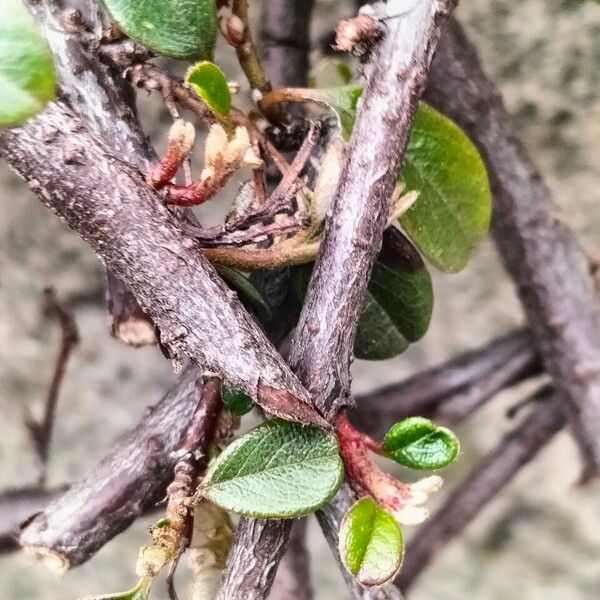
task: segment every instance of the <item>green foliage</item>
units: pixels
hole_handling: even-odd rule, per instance
[[[403,545],[401,533],[398,524],[392,516],[383,510],[371,498],[363,498],[353,505],[343,519],[339,534],[339,545],[340,555],[345,566],[361,583],[368,586],[381,585],[393,577],[400,567],[403,555]]]
[[[147,600],[148,598],[151,585],[151,580],[147,578],[142,578],[135,587],[125,592],[101,595],[99,596],[88,597],[82,600]]]
[[[208,499],[228,510],[252,517],[287,518],[309,514],[328,503],[340,487],[343,477],[343,464],[339,455],[336,436],[331,433],[312,426],[305,426],[279,419],[273,419],[262,424],[236,440],[209,467],[202,485],[202,491]]]
[[[261,323],[270,322],[273,318],[272,308],[262,292],[250,281],[248,277],[238,270],[223,265],[219,265],[215,268],[221,276],[226,282],[230,288],[237,292],[240,300],[249,311],[252,312]]]
[[[121,29],[134,40],[147,47],[158,54],[178,59],[194,60],[211,58],[215,44],[217,19],[215,0],[102,0]]]
[[[465,266],[475,245],[485,236],[489,225],[491,210],[491,194],[486,170],[478,151],[460,128],[433,108],[421,102],[417,110],[406,153],[401,178],[406,184],[408,190],[419,191],[419,199],[400,219],[403,229],[427,259],[436,267],[446,272],[457,272]],[[306,96],[327,106],[338,116],[344,137],[349,138],[354,123],[357,103],[363,88],[357,85],[346,85],[341,87],[306,91]]]
[[[460,447],[459,441],[453,433],[446,428],[437,426],[428,419],[421,417],[410,417],[394,425],[388,432],[383,440],[382,447],[387,456],[398,463],[411,468],[421,470],[430,470],[442,468],[452,462],[458,454]]]
[[[2,6],[4,16],[0,22],[0,85],[2,89],[0,96],[0,128],[18,126],[43,109],[46,104],[55,97],[55,77],[52,56],[47,43],[38,30],[32,18],[19,0],[5,0]]]
[[[430,276],[421,258],[409,241],[395,228],[390,228],[385,232],[383,248],[373,270],[359,319],[354,349],[356,358],[371,360],[384,360],[397,355],[404,351],[410,343],[418,340],[425,334],[430,322],[433,305],[433,290]],[[296,297],[302,302],[307,289],[313,265],[309,264],[293,268],[293,284]]]
[[[221,70],[212,62],[204,61],[190,67],[186,75],[186,81],[190,86],[209,107],[214,112],[222,116],[228,116],[231,108],[231,94],[228,85],[227,80]]]
[[[455,272],[466,266],[473,248],[484,236],[488,229],[491,211],[491,195],[486,171],[481,157],[467,136],[451,121],[422,102],[416,115],[401,176],[408,189],[420,191],[418,200],[400,219],[402,227],[426,258],[442,271]]]
[[[242,416],[248,413],[255,405],[254,401],[238,387],[231,384],[226,381],[223,381],[221,391],[222,399],[223,403],[228,411],[237,416]]]

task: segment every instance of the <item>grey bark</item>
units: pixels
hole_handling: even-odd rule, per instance
[[[516,285],[528,322],[532,329],[546,368],[567,411],[584,463],[583,480],[600,475],[600,299],[585,255],[572,232],[559,218],[549,189],[516,133],[503,103],[499,90],[484,72],[475,48],[456,21],[451,21],[439,49],[430,74],[427,100],[459,124],[476,144],[486,163],[494,196],[492,233],[506,268]]]

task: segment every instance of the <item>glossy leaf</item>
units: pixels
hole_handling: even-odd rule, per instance
[[[272,419],[252,430],[229,445],[210,467],[202,484],[202,491],[208,499],[228,510],[252,517],[287,518],[309,514],[328,503],[340,487],[343,476],[343,465],[339,455],[336,436],[316,427],[302,425],[279,419]]]
[[[402,465],[419,470],[430,470],[442,468],[452,462],[458,454],[460,447],[459,441],[449,429],[437,426],[428,419],[421,417],[410,417],[394,425],[388,432],[383,440],[382,447],[387,456]]]
[[[373,270],[359,319],[354,348],[356,358],[371,360],[384,360],[400,354],[413,342],[418,340],[425,334],[430,322],[433,306],[433,289],[430,275],[418,253],[406,238],[395,227],[385,231],[383,247]],[[293,269],[293,284],[296,297],[302,302],[308,286],[313,265],[303,265]]]
[[[215,0],[102,0],[114,19],[122,30],[133,39],[158,54],[184,60],[194,60],[211,58],[215,44],[217,19]]]
[[[254,408],[255,404],[251,397],[246,394],[238,387],[231,384],[226,381],[223,381],[221,390],[222,400],[225,407],[228,411],[237,416],[242,416]]]
[[[380,585],[391,579],[399,570],[403,555],[403,545],[401,532],[397,523],[393,517],[382,509],[370,498],[363,498],[354,504],[345,516],[340,526],[339,539],[339,545],[340,555],[345,566],[363,585],[371,586]]]
[[[81,600],[148,600],[151,584],[151,580],[147,578],[142,578],[134,588],[125,592],[89,597]]]
[[[467,136],[451,121],[427,105],[422,103],[416,115],[401,177],[408,189],[420,191],[418,200],[400,219],[403,229],[428,260],[443,271],[456,272],[465,266],[475,245],[484,237],[488,229],[491,212],[491,195],[486,170],[480,155]]]
[[[248,277],[239,271],[225,266],[220,265],[215,268],[221,276],[226,282],[230,288],[237,292],[240,300],[249,311],[253,313],[260,322],[263,323],[270,321],[273,317],[272,307],[271,306],[261,291],[250,281]]]
[[[43,109],[46,104],[55,97],[55,81],[53,61],[49,46],[38,30],[36,25],[20,0],[5,0],[2,5],[3,17],[0,21],[0,113],[0,128],[18,126]]]
[[[186,81],[190,86],[207,105],[216,113],[222,116],[228,116],[231,106],[231,94],[228,85],[227,80],[221,70],[212,62],[204,61],[195,65],[189,69],[186,75]]]

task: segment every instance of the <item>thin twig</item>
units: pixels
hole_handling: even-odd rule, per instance
[[[79,342],[79,335],[76,323],[73,315],[69,309],[59,301],[53,288],[46,288],[43,292],[43,305],[42,310],[45,317],[58,323],[61,337],[53,374],[47,394],[43,416],[39,421],[32,417],[26,418],[26,424],[40,462],[40,472],[37,485],[43,487],[46,481],[48,457],[58,399],[69,359],[73,351]]]

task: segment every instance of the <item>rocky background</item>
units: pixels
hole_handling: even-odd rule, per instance
[[[27,411],[39,412],[51,373],[59,334],[39,314],[41,290],[51,283],[73,308],[83,339],[70,365],[61,398],[51,453],[48,484],[60,484],[79,476],[111,447],[113,440],[137,421],[147,405],[154,403],[175,379],[171,369],[156,348],[133,350],[118,344],[108,336],[103,301],[103,272],[97,260],[88,247],[45,210],[3,164],[0,168],[0,488],[34,483],[38,468],[22,422]],[[481,0],[463,3],[458,13],[479,45],[488,71],[498,80],[522,135],[552,188],[565,220],[580,233],[583,245],[592,253],[600,249],[600,145],[600,5],[569,0]],[[595,600],[600,597],[600,487],[577,488],[578,459],[572,442],[564,432],[468,527],[461,539],[449,546],[415,587],[410,597],[416,600],[444,599]],[[360,392],[403,377],[478,344],[521,323],[521,310],[490,243],[482,244],[468,268],[458,275],[435,275],[436,309],[428,336],[401,357],[384,363],[356,363],[355,390]],[[142,520],[107,546],[87,564],[59,578],[19,553],[0,558],[0,597],[9,600],[62,600],[125,588],[134,582],[133,570],[138,546],[146,540],[147,521]],[[528,391],[519,388],[496,399],[458,431],[464,446],[460,460],[446,471],[446,493],[512,425],[504,411]],[[310,541],[316,600],[346,598],[340,576],[314,522],[310,524]],[[349,2],[321,0],[313,34],[316,40],[328,26],[349,13]],[[157,135],[166,118],[158,114],[155,103],[142,98],[149,132]],[[185,563],[180,567],[182,582],[186,575]]]

